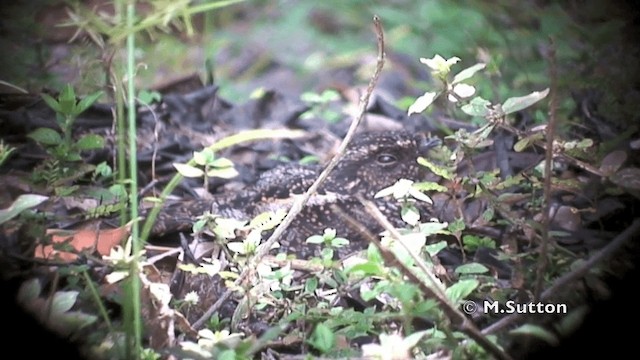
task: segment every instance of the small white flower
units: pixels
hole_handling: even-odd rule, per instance
[[[194,291],[190,291],[192,292],[189,292],[185,295],[184,300],[187,303],[191,305],[195,305],[198,304],[199,300],[199,295]]]

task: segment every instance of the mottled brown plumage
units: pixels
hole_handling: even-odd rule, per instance
[[[331,208],[337,206],[360,221],[375,233],[381,230],[365,211],[354,195],[358,194],[371,200],[380,189],[393,185],[400,178],[422,180],[424,170],[415,160],[430,146],[425,138],[404,132],[368,133],[358,135],[349,146],[344,157],[292,224],[280,240],[281,248],[277,251],[296,254],[299,259],[319,254],[320,247],[304,242],[309,236],[323,233],[324,229],[329,227],[337,229],[337,235],[351,240],[349,245],[340,249],[337,255],[342,256],[365,247],[366,243],[358,232],[345,225],[343,220]],[[323,168],[319,166],[304,166],[292,164],[275,168],[263,174],[255,185],[240,193],[217,196],[214,200],[205,200],[171,205],[166,208],[154,229],[154,233],[163,234],[178,230],[189,230],[194,218],[206,211],[228,218],[248,220],[265,211],[281,209],[288,210],[293,202],[293,196],[304,193],[315,180]],[[376,199],[377,206],[391,219],[399,220],[399,206],[391,199]]]

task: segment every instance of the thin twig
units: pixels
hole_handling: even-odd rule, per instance
[[[549,51],[550,73],[550,99],[549,122],[546,135],[546,146],[544,172],[545,172],[544,185],[544,204],[542,226],[542,241],[540,245],[534,294],[534,301],[539,301],[542,290],[544,286],[544,279],[548,261],[548,249],[550,225],[551,193],[552,186],[551,181],[552,176],[551,171],[553,156],[553,142],[555,137],[557,98],[557,68],[555,50],[555,44],[551,37]]]
[[[540,301],[544,301],[555,295],[560,291],[566,290],[569,284],[582,278],[590,271],[611,257],[617,252],[640,231],[640,219],[636,219],[628,228],[603,248],[595,255],[583,263],[579,267],[557,279],[552,286],[545,290],[540,297]],[[505,317],[482,330],[482,334],[489,334],[494,333],[518,321],[526,315],[515,313]]]
[[[324,170],[303,196],[295,200],[291,208],[281,223],[274,231],[262,248],[243,271],[235,282],[235,286],[239,286],[267,253],[273,244],[279,239],[298,213],[300,212],[309,199],[317,190],[342,158],[350,141],[353,137],[358,126],[364,118],[369,100],[376,85],[384,64],[385,59],[384,48],[384,38],[383,29],[377,14],[373,19],[377,39],[378,51],[378,55],[376,68],[365,93],[360,100],[360,110],[357,117],[351,124],[337,152]],[[232,289],[227,289],[213,305],[193,324],[193,328],[198,329],[207,321],[232,294]]]
[[[379,250],[387,266],[395,267],[414,284],[418,285],[425,298],[431,298],[437,301],[440,308],[451,322],[483,348],[497,359],[506,360],[512,359],[509,355],[488,339],[480,331],[462,312],[455,307],[441,291],[436,291],[439,287],[431,287],[421,279],[391,251],[381,244],[377,237],[370,232],[365,226],[352,217],[341,210],[337,205],[332,208],[346,223],[350,227],[360,232],[369,242],[374,244]],[[368,201],[360,200],[368,211],[381,226],[390,233],[396,241],[402,242],[397,235],[399,235],[376,206]]]

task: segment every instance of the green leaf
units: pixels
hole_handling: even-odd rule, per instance
[[[314,244],[322,244],[324,241],[324,237],[320,235],[314,235],[309,237],[308,237],[305,242],[307,243]]]
[[[155,102],[159,102],[161,100],[162,96],[159,92],[155,91],[141,90],[138,94],[137,98],[140,103],[147,106]]]
[[[217,168],[211,169],[207,172],[207,176],[212,177],[216,177],[226,179],[230,179],[234,177],[238,176],[238,172],[232,167],[227,167],[229,168]]]
[[[0,210],[0,224],[4,223],[18,215],[23,211],[36,206],[48,199],[48,197],[35,194],[23,194],[18,197],[8,208]]]
[[[432,172],[436,175],[444,178],[450,180],[454,178],[455,174],[447,169],[438,165],[423,157],[418,157],[417,162],[421,165],[426,167]],[[421,184],[430,184],[425,182],[426,183],[418,183],[417,186],[433,187],[435,191],[437,187],[432,185],[418,185]],[[446,188],[440,187],[441,191],[446,191]],[[429,188],[425,188],[422,190],[430,190]]]
[[[194,161],[199,165],[203,166],[212,162],[215,158],[214,153],[211,149],[207,148],[206,148],[199,152],[197,151],[194,152],[193,157]]]
[[[80,101],[76,107],[73,115],[77,116],[86,110],[92,105],[101,97],[103,93],[102,90],[87,96]]]
[[[76,311],[68,311],[63,314],[59,319],[63,324],[62,326],[65,331],[66,329],[68,333],[72,333],[97,321],[97,316],[88,314],[82,312]]]
[[[544,90],[539,92],[537,91],[521,97],[513,97],[506,100],[502,105],[502,109],[504,114],[508,114],[516,112],[526,108],[545,98],[549,92],[548,88]]]
[[[196,167],[191,166],[191,165],[179,163],[174,163],[173,165],[176,169],[182,176],[192,178],[201,177],[205,174],[203,170]]]
[[[368,262],[357,264],[346,270],[348,274],[359,273],[363,276],[375,276],[380,275],[384,273],[384,269],[379,262],[367,261]]]
[[[310,339],[308,341],[309,344],[322,353],[327,353],[334,348],[335,344],[335,335],[330,328],[325,325],[321,323],[316,326],[313,332]]]
[[[602,159],[601,164],[599,169],[607,176],[611,175],[620,169],[620,168],[626,161],[628,157],[626,152],[622,150],[617,150],[608,154]]]
[[[59,112],[65,115],[70,115],[74,114],[76,105],[76,98],[75,93],[73,87],[68,83],[63,89],[58,98],[59,106]]]
[[[217,168],[222,168],[233,167],[234,165],[232,161],[226,158],[217,158],[210,163],[211,166]]]
[[[62,139],[59,133],[53,129],[47,128],[39,128],[27,135],[37,142],[43,145],[57,145],[61,143]]]
[[[431,257],[435,256],[442,250],[447,247],[447,242],[445,241],[440,241],[440,242],[433,244],[426,245],[425,249],[429,254]]]
[[[351,242],[345,238],[339,237],[337,237],[331,240],[331,246],[334,247],[342,247],[347,245]]]
[[[455,271],[456,274],[480,274],[488,272],[489,270],[487,267],[479,263],[467,263],[469,264],[464,264],[456,268]]]
[[[435,234],[447,234],[446,230],[445,230],[449,225],[448,223],[444,222],[443,223],[436,221],[428,221],[430,222],[425,222],[420,224],[420,231],[422,235],[429,236]]]
[[[537,132],[518,141],[514,146],[514,151],[519,152],[521,152],[537,141],[544,139],[544,134],[541,132]]]
[[[461,109],[463,112],[471,116],[486,117],[489,113],[489,107],[491,106],[491,102],[480,97],[474,97],[469,103],[462,106]]]
[[[35,278],[22,283],[18,291],[17,297],[17,301],[21,304],[26,304],[38,298],[42,290],[40,282],[38,279]]]
[[[308,278],[305,283],[305,292],[310,293],[312,293],[317,289],[318,285],[318,278],[316,277],[310,277],[312,278]]]
[[[640,168],[632,167],[628,167],[630,168],[625,168],[617,172],[609,178],[615,184],[619,186],[624,188],[636,190],[640,190]]]
[[[411,205],[403,206],[401,209],[401,217],[403,221],[412,226],[414,226],[419,222],[420,218],[420,214],[418,210],[414,205],[410,204]]]
[[[425,192],[423,191],[428,191],[445,192],[448,190],[446,187],[439,184],[435,182],[422,182],[418,183],[414,183],[413,186],[415,189]],[[448,176],[452,176],[454,175],[449,172],[445,172],[444,174]],[[417,162],[421,163],[420,157]]]
[[[56,112],[60,114],[61,110],[59,103],[59,102],[49,95],[44,93],[40,95],[42,98],[48,106]]]
[[[540,326],[531,324],[525,324],[515,329],[508,332],[513,335],[524,335],[533,336],[540,339],[545,341],[551,345],[559,345],[559,340],[556,335]]]
[[[259,214],[250,221],[249,227],[263,231],[266,230],[270,230],[276,227],[283,220],[286,215],[286,211],[282,209],[278,209],[276,212],[270,211]]]
[[[439,94],[438,92],[426,92],[425,94],[417,98],[413,104],[409,107],[408,112],[408,117],[414,113],[421,113],[432,104]]]
[[[102,136],[95,134],[88,134],[81,137],[76,143],[77,148],[81,150],[85,150],[100,149],[104,147],[104,139]]]
[[[477,72],[485,68],[486,64],[482,63],[478,63],[461,71],[457,74],[454,77],[451,84],[454,85],[467,79],[471,77]]]
[[[447,288],[445,292],[447,296],[453,303],[457,303],[465,298],[475,290],[479,285],[479,281],[475,279],[465,279],[459,281],[448,288]]]
[[[51,303],[51,310],[52,314],[62,314],[68,311],[72,308],[76,301],[78,295],[78,291],[59,291],[54,294],[53,299]]]

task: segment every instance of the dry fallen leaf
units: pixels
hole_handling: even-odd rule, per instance
[[[54,244],[60,244],[67,243],[72,247],[72,252],[63,251],[54,249],[54,245],[39,245],[35,248],[35,252],[34,256],[37,258],[50,259],[57,256],[59,260],[70,262],[75,260],[80,252],[86,251],[91,252],[97,251],[101,255],[108,255],[111,249],[120,244],[129,236],[129,226],[118,227],[120,228],[108,229],[84,229],[72,230],[48,229],[46,234],[51,235],[51,242]]]

